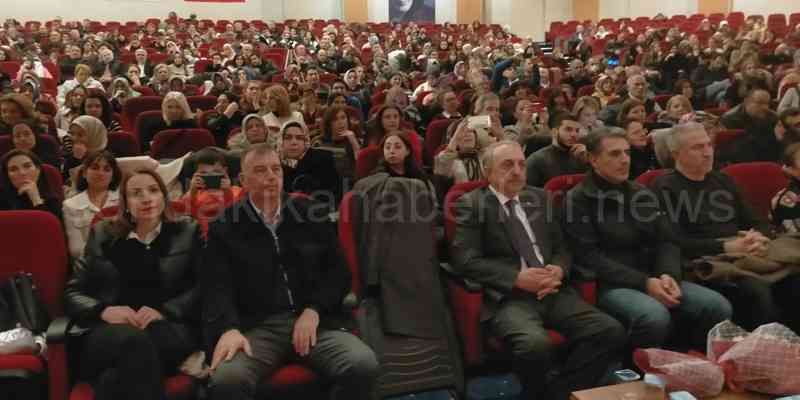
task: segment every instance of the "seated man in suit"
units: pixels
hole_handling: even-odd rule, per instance
[[[288,362],[301,362],[338,384],[340,399],[368,399],[378,372],[378,362],[373,351],[355,336],[343,330],[347,323],[347,314],[342,312],[342,300],[348,294],[351,277],[340,255],[335,231],[326,216],[314,214],[320,209],[311,200],[290,197],[282,189],[283,170],[277,152],[266,144],[256,144],[242,154],[241,180],[247,196],[226,210],[222,217],[210,224],[201,281],[204,292],[204,322],[208,343],[213,349],[208,397],[213,400],[254,399],[257,384]]]
[[[586,142],[591,169],[582,182],[567,193],[565,205],[565,233],[578,263],[595,272],[599,286],[598,306],[622,322],[630,333],[631,348],[664,347],[670,336],[672,326],[679,320],[686,324],[678,329],[688,333],[688,337],[675,338],[674,344],[683,348],[701,348],[705,346],[707,333],[713,326],[731,317],[731,305],[722,295],[710,289],[683,280],[680,248],[670,241],[670,223],[667,216],[661,209],[654,193],[642,186],[628,180],[631,160],[629,144],[625,132],[618,128],[601,128],[588,136]]]
[[[620,323],[583,301],[575,290],[566,284],[570,269],[570,257],[562,237],[559,219],[552,215],[547,195],[541,189],[526,187],[526,171],[523,151],[517,142],[501,141],[490,146],[483,152],[483,166],[490,186],[464,195],[457,204],[457,226],[451,249],[455,268],[468,278],[478,281],[484,288],[484,305],[483,316],[492,334],[501,338],[513,355],[515,371],[521,379],[525,399],[567,399],[570,392],[596,386],[610,365],[617,359],[626,339],[625,332]],[[549,381],[546,376],[554,369],[555,350],[544,326],[557,330],[567,338],[570,351],[558,375]]]

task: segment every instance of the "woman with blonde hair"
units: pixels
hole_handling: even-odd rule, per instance
[[[146,153],[149,150],[151,142],[160,131],[170,129],[189,129],[198,128],[197,123],[184,94],[179,92],[168,92],[162,102],[162,118],[157,120],[149,121],[140,129],[140,141]]]
[[[603,122],[597,118],[601,108],[600,100],[593,96],[581,96],[575,103],[573,107],[572,114],[576,116],[582,127],[582,134],[586,135],[592,132],[593,130],[604,126]]]
[[[147,86],[151,88],[157,95],[163,96],[167,94],[170,90],[170,85],[171,71],[169,66],[165,64],[160,64],[155,66],[153,70],[153,76]]]
[[[694,112],[691,102],[685,95],[675,95],[670,98],[667,103],[666,109],[659,114],[657,122],[661,124],[666,124],[672,126],[677,125],[683,116]]]
[[[300,112],[292,111],[290,98],[287,90],[281,85],[274,85],[264,89],[264,95],[266,100],[265,105],[269,111],[264,117],[264,121],[270,136],[275,135],[280,138],[280,130],[283,125],[290,121],[304,122],[303,116]],[[276,145],[281,148],[280,139]]]
[[[75,67],[74,78],[65,82],[58,87],[57,101],[59,106],[65,106],[67,94],[77,87],[82,86],[85,88],[94,88],[103,89],[103,85],[91,76],[92,68],[85,64],[77,64]]]

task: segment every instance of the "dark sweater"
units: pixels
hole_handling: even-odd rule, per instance
[[[717,171],[709,172],[703,181],[692,181],[676,170],[654,179],[652,189],[659,197],[662,209],[671,223],[673,240],[681,246],[685,258],[693,258],[720,254],[724,252],[723,242],[717,239],[737,236],[738,231],[754,228],[767,236],[769,228],[765,221],[758,219],[742,195],[732,178]]]
[[[48,196],[40,190],[41,195],[44,201],[40,206],[34,207],[26,194],[21,196],[6,190],[0,191],[0,211],[27,210],[38,210],[52,213],[54,215],[62,222],[62,201],[54,197]]]
[[[629,181],[615,186],[593,173],[588,173],[584,180],[566,195],[564,219],[564,229],[573,253],[578,263],[594,270],[601,285],[608,288],[624,287],[646,291],[646,279],[667,274],[680,282],[681,278],[681,250],[669,240],[670,232],[669,222],[661,212],[655,194],[645,187]]]
[[[161,243],[163,235],[159,235],[151,244],[151,246],[147,246],[135,239],[127,239],[116,242],[109,254],[109,258],[119,271],[120,277],[120,296],[117,304],[129,306],[135,310],[145,306],[158,310],[162,309],[163,304],[169,299],[169,294],[165,291],[161,282],[158,257],[153,249]]]
[[[659,169],[660,167],[652,147],[648,146],[643,149],[638,149],[631,147],[630,152],[630,174],[629,179],[633,180],[649,170]]]
[[[542,188],[551,178],[562,175],[586,173],[587,168],[587,164],[582,161],[575,158],[571,155],[570,151],[559,146],[552,144],[535,152],[526,160],[527,180],[528,185]]]

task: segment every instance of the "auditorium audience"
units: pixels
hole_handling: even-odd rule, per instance
[[[14,149],[25,150],[32,152],[38,156],[43,163],[48,164],[60,170],[62,162],[60,148],[53,137],[45,138],[38,126],[30,122],[22,121],[14,125],[11,137],[11,141]]]
[[[101,222],[93,229],[87,241],[83,256],[74,263],[72,275],[65,288],[65,310],[67,315],[89,331],[82,336],[77,347],[79,366],[77,374],[81,379],[92,382],[97,398],[142,399],[159,399],[164,395],[164,379],[173,375],[183,360],[199,347],[200,297],[198,278],[201,266],[203,244],[198,224],[187,218],[174,218],[170,210],[166,187],[157,173],[148,170],[135,172],[124,179],[120,186],[119,212],[115,217]]]
[[[596,386],[607,370],[619,358],[626,339],[625,330],[617,321],[584,302],[569,284],[572,267],[560,225],[546,218],[552,208],[544,191],[526,185],[526,168],[524,155],[519,144],[512,141],[502,141],[489,146],[483,153],[484,172],[490,185],[463,195],[456,205],[456,227],[450,250],[455,269],[484,286],[482,317],[488,330],[502,341],[513,357],[512,367],[522,383],[522,399],[568,399],[570,392]],[[546,382],[547,371],[555,367],[555,348],[544,327],[551,327],[566,335],[568,354],[557,378]]]
[[[436,155],[434,162],[434,174],[453,179],[454,183],[458,183],[470,181],[477,181],[483,179],[483,168],[480,161],[480,154],[481,150],[478,146],[477,132],[468,126],[468,119],[462,119],[451,124],[451,128],[455,129],[455,133],[450,135],[451,138],[445,149]]]
[[[147,121],[140,129],[139,134],[140,143],[144,151],[149,151],[152,142],[157,134],[163,130],[174,129],[189,129],[198,128],[195,114],[191,110],[185,95],[179,92],[169,92],[164,96],[161,108],[162,114],[162,118]]]
[[[0,97],[0,135],[11,135],[15,125],[22,121],[34,122],[34,106],[30,99],[22,95],[11,93]]]
[[[529,156],[526,161],[526,167],[527,185],[542,188],[551,179],[557,176],[584,173],[587,169],[587,157],[585,145],[580,142],[580,136],[581,126],[576,117],[567,113],[558,113],[549,120],[552,139],[552,143]]]
[[[303,193],[313,196],[316,200],[332,203],[341,198],[342,183],[336,168],[333,152],[317,148],[312,148],[310,134],[307,127],[302,122],[290,121],[283,125],[281,130],[282,140],[282,163],[284,167],[284,191],[291,193]]]
[[[525,332],[501,338],[514,357],[526,395],[565,400],[570,390],[595,386],[609,364],[629,357],[622,326],[580,300],[568,286],[578,274],[596,274],[600,307],[628,328],[630,346],[701,347],[707,327],[729,316],[748,329],[773,320],[800,329],[793,307],[800,300],[800,277],[742,273],[741,261],[753,262],[781,251],[790,235],[775,236],[766,222],[755,216],[747,199],[762,188],[738,186],[719,167],[751,161],[782,162],[790,184],[772,199],[773,229],[792,232],[798,195],[800,28],[775,29],[753,18],[741,24],[660,16],[648,21],[552,26],[547,54],[531,38],[521,38],[496,26],[444,24],[435,28],[408,22],[385,29],[378,24],[332,23],[323,27],[312,21],[239,22],[216,26],[194,16],[184,20],[173,13],[166,20],[138,25],[99,26],[94,21],[23,25],[10,18],[0,27],[0,134],[10,152],[3,159],[0,210],[40,209],[62,216],[71,256],[82,260],[68,287],[67,312],[92,330],[77,340],[80,371],[76,376],[93,384],[97,398],[163,398],[163,377],[173,375],[180,361],[201,346],[212,368],[208,398],[252,398],[257,383],[286,362],[301,361],[344,388],[344,398],[365,398],[377,374],[378,355],[341,329],[340,305],[350,282],[328,223],[327,207],[316,207],[316,200],[336,204],[355,178],[357,154],[371,146],[358,163],[380,153],[377,175],[419,179],[441,199],[450,183],[489,180],[489,187],[467,194],[456,209],[469,218],[458,220],[451,259],[456,269],[483,284],[485,326],[495,333]],[[124,149],[109,132],[136,130],[142,155],[163,129],[208,128],[221,148],[196,149],[185,161],[186,193],[180,185],[170,185],[170,193],[200,225],[173,219],[159,176],[138,172],[123,181],[132,191],[120,190],[120,215],[90,231],[91,221],[103,207],[117,204],[115,188],[123,180],[107,148]],[[559,224],[539,221],[537,204],[546,204],[542,188],[552,177],[587,173],[566,198],[574,207],[562,239]],[[128,99],[153,92],[162,97],[161,118],[128,127],[142,109],[127,106]],[[425,142],[425,149],[439,151],[422,162],[422,144],[431,120],[451,119],[440,143]],[[554,349],[542,327],[554,328],[567,338],[566,362],[555,365]],[[652,192],[630,181],[652,169],[675,167],[653,182]],[[67,187],[49,188],[42,162],[61,168]],[[195,272],[201,236],[211,222],[206,266]],[[497,200],[512,198],[523,202],[511,205],[522,226],[511,227],[509,215]],[[212,111],[185,96],[203,94],[217,97]],[[281,281],[282,266],[272,262],[278,246],[290,269]],[[207,316],[201,331],[199,302],[193,300],[202,289]],[[322,220],[306,221],[300,213],[327,210]],[[632,214],[653,215],[653,221],[633,221]],[[715,138],[720,123],[727,129],[741,129]],[[299,354],[299,358],[270,357],[274,352]],[[176,181],[152,159],[165,181]],[[242,188],[235,185],[242,155]],[[580,268],[571,268],[569,246]],[[194,274],[204,272],[202,288]]]
[[[789,293],[800,293],[800,278],[796,275],[786,277],[777,282],[770,282],[769,278],[733,272],[719,272],[723,266],[707,258],[719,255],[741,254],[757,256],[765,255],[771,234],[769,225],[756,215],[731,177],[713,170],[714,155],[710,140],[703,126],[697,123],[688,123],[676,127],[666,141],[675,160],[675,169],[653,181],[652,187],[670,217],[673,241],[681,247],[684,259],[688,261],[691,269],[696,269],[695,274],[728,298],[733,305],[733,320],[747,329],[753,329],[759,325],[780,320],[780,308],[794,303],[780,304],[780,299],[786,299]],[[691,209],[680,204],[691,204]]]
[[[661,348],[667,345],[672,332],[689,331],[688,341],[680,344],[682,349],[704,348],[708,331],[716,324],[729,318],[731,314],[731,305],[719,293],[685,280],[682,271],[681,249],[670,240],[669,216],[662,211],[655,195],[646,188],[630,181],[631,148],[626,135],[620,128],[598,130],[587,138],[586,145],[591,167],[585,178],[566,195],[565,232],[576,262],[593,272],[599,285],[598,306],[622,322],[630,335],[630,348]]]
[[[42,168],[42,162],[34,153],[24,150],[14,149],[5,154],[2,159],[2,172],[0,176],[0,210],[6,211],[11,210],[39,210],[49,212],[61,220],[62,212],[58,193],[63,189],[59,187],[53,187]]]
[[[313,200],[289,195],[283,191],[283,171],[278,153],[270,145],[258,144],[242,155],[242,185],[248,195],[225,211],[223,217],[210,224],[202,271],[204,329],[212,373],[207,393],[210,400],[254,399],[258,383],[291,360],[307,365],[337,386],[338,399],[370,399],[379,370],[376,354],[359,339],[346,330],[348,317],[342,310],[342,301],[350,288],[350,273],[341,256],[335,231],[327,221],[312,213],[320,211]]]
[[[189,212],[199,223],[203,232],[207,232],[208,222],[221,214],[224,209],[241,199],[243,192],[241,187],[234,185],[229,173],[228,162],[224,153],[221,149],[208,147],[192,154],[191,158],[195,165],[195,169],[191,177],[188,190],[180,200]]]
[[[116,158],[108,151],[99,151],[88,154],[84,159],[78,174],[79,178],[76,184],[77,194],[64,200],[63,207],[63,213],[64,223],[70,256],[74,259],[81,257],[88,238],[92,222],[96,215],[104,208],[118,205],[119,195],[118,189],[122,179],[122,173],[117,164]]]
[[[88,115],[96,118],[100,120],[106,128],[107,132],[111,133],[123,130],[120,124],[114,117],[112,108],[106,96],[102,91],[95,89],[90,89],[83,101],[80,111],[80,115]]]

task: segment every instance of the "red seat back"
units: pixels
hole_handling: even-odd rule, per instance
[[[117,157],[129,157],[141,155],[140,145],[136,136],[129,132],[119,131],[108,134],[108,143],[107,148]]]
[[[731,129],[727,130],[721,130],[716,133],[714,137],[714,148],[723,148],[736,140],[741,137],[744,136],[745,132],[743,129]]]
[[[436,150],[442,145],[446,135],[447,129],[454,120],[448,119],[439,119],[431,121],[426,130],[426,135],[424,139],[424,149],[426,157],[431,161],[436,154]]]
[[[370,175],[375,168],[376,168],[381,157],[382,150],[376,146],[369,146],[362,149],[358,152],[356,159],[356,178],[357,180]]]
[[[769,213],[771,208],[771,200],[777,192],[785,188],[788,184],[788,179],[779,164],[770,162],[754,162],[746,163],[734,164],[724,168],[722,172],[732,177],[745,198],[753,209],[757,216],[765,221],[768,220]]]
[[[192,111],[196,111],[198,109],[205,111],[210,110],[214,108],[217,102],[217,98],[213,96],[188,96],[187,100]]]
[[[67,274],[67,250],[61,223],[52,213],[30,210],[22,211],[6,211],[0,212],[0,251],[3,255],[0,259],[0,281],[4,281],[13,274],[20,271],[28,272],[32,274],[44,304],[53,318],[63,315],[63,295]]]
[[[352,219],[353,191],[344,194],[339,207],[338,234],[341,248],[344,254],[344,256],[351,273],[351,290],[359,299],[361,294],[360,274],[358,266],[357,251],[354,234],[353,226],[354,222]]]
[[[155,135],[150,151],[150,155],[155,159],[171,158],[172,159],[181,157],[188,152],[192,152],[200,150],[206,147],[215,146],[216,144],[214,137],[208,130],[200,128],[194,129],[175,129],[163,130]]]
[[[123,105],[122,116],[122,121],[123,129],[129,131],[133,131],[136,126],[135,124],[138,115],[146,111],[151,111],[158,110],[160,113],[163,99],[158,96],[141,96],[127,99]]]
[[[654,170],[649,170],[637,177],[635,181],[640,184],[647,187],[651,185],[652,181],[670,171],[670,169],[658,169]]]
[[[459,198],[465,194],[477,189],[488,186],[488,181],[469,181],[456,184],[450,188],[445,198],[444,206],[445,214],[445,235],[448,242],[452,241],[455,232],[456,224],[455,204]]]
[[[586,174],[574,174],[570,175],[563,175],[552,178],[544,185],[544,190],[550,194],[555,205],[559,206],[562,204],[564,197],[568,191],[581,182],[584,178]]]

